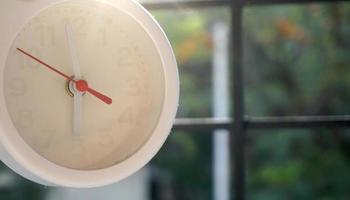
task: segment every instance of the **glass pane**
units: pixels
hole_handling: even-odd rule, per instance
[[[212,116],[212,83],[212,64],[213,44],[212,35],[214,23],[219,21],[228,24],[229,18],[229,9],[216,8],[214,9],[206,9],[194,10],[182,9],[174,11],[156,11],[152,13],[159,22],[166,33],[175,52],[180,74],[180,103],[178,113],[178,117],[208,117]]]
[[[181,93],[179,110],[177,117],[208,117],[212,116],[213,93],[212,84],[213,47],[214,45],[213,34],[214,24],[219,21],[225,23],[228,28],[229,14],[229,9],[217,8],[213,9],[205,9],[195,10],[181,9],[174,11],[157,11],[153,13],[164,29],[174,49],[179,66]],[[174,132],[168,140],[165,145],[151,163],[152,173],[153,174],[152,195],[151,199],[160,200],[171,200],[175,199],[192,200],[201,200],[212,199],[213,195],[212,166],[212,139],[213,135],[209,132],[204,132]]]
[[[301,200],[305,199],[347,199],[350,194],[349,188],[350,184],[350,130],[337,130],[315,129],[313,130],[285,130],[263,131],[250,131],[248,135],[247,152],[248,171],[247,176],[247,193],[250,199],[297,199]]]
[[[212,160],[211,156],[212,134],[200,132],[174,132],[167,141],[161,150],[151,163],[153,177],[152,184],[152,195],[150,199],[155,200],[171,200],[175,199],[194,200],[208,200],[212,199]]]
[[[13,200],[24,200],[28,199],[32,200],[37,199],[44,199],[44,198],[49,190],[49,188],[45,186],[39,185],[31,182],[16,174],[10,169],[6,167],[3,163],[1,163],[0,168],[0,199]]]
[[[350,3],[329,3],[327,4],[316,4],[250,7],[244,10],[244,51],[245,83],[246,89],[245,94],[246,110],[247,114],[256,116],[269,115],[281,116],[286,115],[335,115],[350,114],[348,103],[350,99],[350,56]]]

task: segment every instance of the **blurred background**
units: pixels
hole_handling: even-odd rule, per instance
[[[346,115],[350,113],[350,2],[334,2],[328,3],[293,4],[254,6],[245,7],[243,11],[243,39],[244,93],[245,115],[256,117],[276,116]],[[174,129],[167,141],[155,158],[143,169],[136,174],[116,184],[102,188],[83,190],[45,187],[26,180],[15,174],[2,164],[0,172],[0,200],[41,200],[81,200],[114,199],[137,200],[227,200],[233,197],[232,184],[233,177],[228,132],[220,129],[214,133],[210,131],[182,131]],[[342,200],[350,199],[350,130],[343,128],[326,129],[316,128],[314,129],[292,129],[248,130],[246,134],[245,158],[246,162],[246,185],[247,199],[319,199],[323,200],[336,199]],[[177,118],[190,118],[229,117],[233,102],[229,93],[233,77],[229,76],[230,66],[230,36],[231,12],[228,6],[218,6],[194,9],[181,6],[172,1],[175,9],[149,9],[166,33],[173,47],[178,61],[181,85],[180,105]]]

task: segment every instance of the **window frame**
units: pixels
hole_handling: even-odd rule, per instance
[[[350,0],[184,0],[175,2],[155,2],[143,3],[144,7],[149,10],[175,10],[179,8],[192,8],[194,9],[216,7],[226,7],[230,8],[231,18],[231,25],[230,34],[231,46],[229,55],[231,55],[230,72],[231,81],[233,81],[233,86],[231,89],[231,107],[232,105],[231,119],[203,118],[194,118],[176,119],[174,126],[174,130],[183,130],[187,131],[192,130],[210,130],[225,129],[230,131],[230,146],[233,170],[233,181],[231,188],[233,192],[232,198],[236,200],[242,200],[246,199],[246,188],[245,173],[246,169],[245,158],[245,140],[247,129],[295,129],[304,128],[308,129],[315,128],[329,128],[350,127],[350,115],[332,116],[333,115],[317,116],[296,116],[274,117],[249,117],[245,115],[244,108],[244,79],[243,81],[244,67],[242,62],[243,54],[242,26],[243,18],[243,11],[245,7],[270,5],[289,4],[329,3],[342,2],[350,2]]]

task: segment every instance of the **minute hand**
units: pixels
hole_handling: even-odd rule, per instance
[[[19,48],[16,48],[17,50],[25,55],[41,64],[54,72],[55,72],[63,77],[67,80],[74,82],[76,84],[76,88],[81,92],[85,92],[85,91],[89,92],[89,93],[107,104],[112,104],[112,99],[105,95],[89,87],[87,82],[83,80],[75,80],[64,73],[60,71],[41,60],[23,50]]]
[[[73,69],[74,75],[74,79],[76,80],[80,80],[81,78],[81,72],[79,63],[78,59],[77,50],[75,42],[71,25],[68,22],[65,27],[66,37],[69,49],[71,60],[71,64]],[[82,111],[83,113],[83,105],[82,101],[83,99],[82,97],[83,93],[79,92],[74,92],[73,115],[73,130],[75,134],[79,134],[81,131],[82,120],[83,116]]]

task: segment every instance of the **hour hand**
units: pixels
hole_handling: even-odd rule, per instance
[[[81,79],[81,74],[79,62],[77,54],[77,50],[74,39],[71,25],[69,23],[65,25],[65,27],[66,37],[69,49],[74,75],[74,79],[77,81]],[[73,130],[74,134],[80,134],[81,130],[82,116],[82,93],[76,90],[74,90],[74,101],[73,126]]]
[[[82,117],[82,94],[79,92],[75,92],[74,95],[74,108],[73,131],[74,134],[79,135],[81,133]]]
[[[81,79],[81,72],[78,57],[77,53],[78,54],[74,38],[73,34],[72,27],[68,22],[65,26],[65,28],[66,36],[71,58],[74,75],[74,79],[77,80]]]

